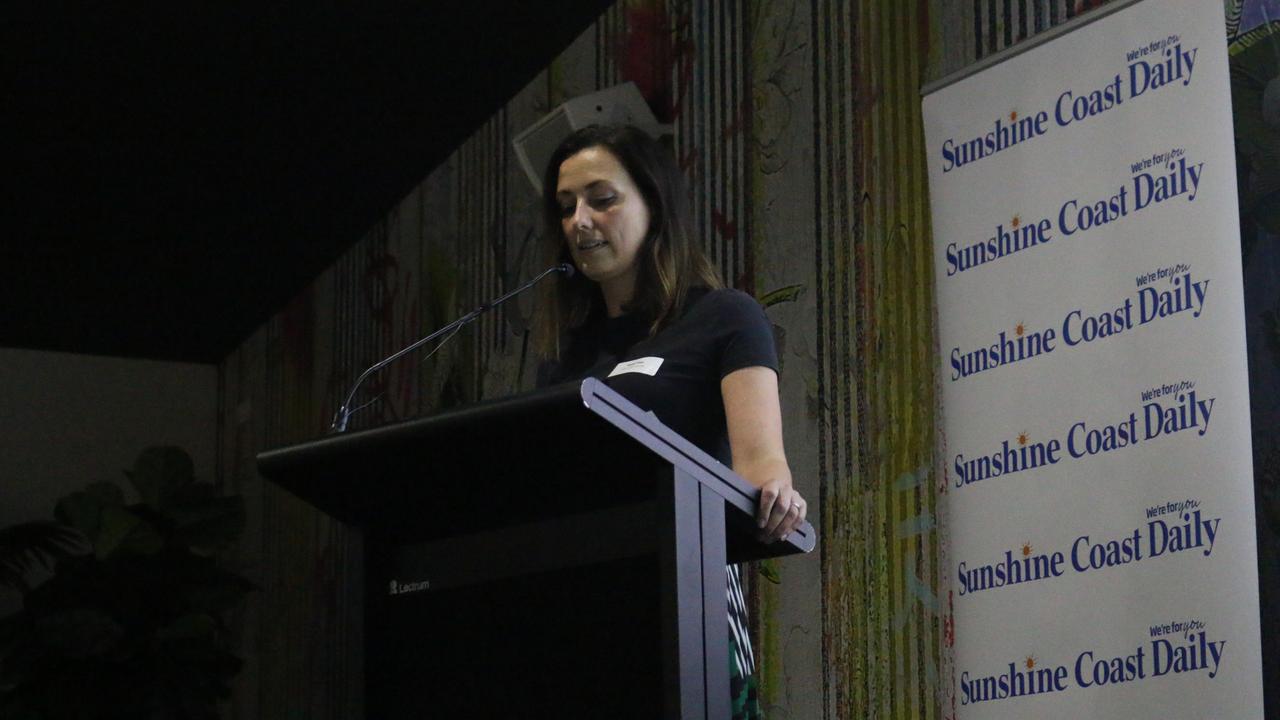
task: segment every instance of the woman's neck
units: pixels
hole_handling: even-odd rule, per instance
[[[607,318],[616,318],[626,314],[626,306],[632,301],[634,293],[634,276],[615,278],[601,283],[600,288],[605,305]]]

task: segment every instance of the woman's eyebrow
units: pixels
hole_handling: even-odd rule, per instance
[[[586,184],[583,189],[586,190],[592,190],[602,186],[612,188],[612,183],[606,179],[597,179]],[[561,189],[557,191],[557,195],[564,194],[572,194],[573,191],[569,189]]]
[[[616,190],[610,181],[606,179],[597,179],[587,184],[582,190],[589,191],[598,189],[604,187],[610,190]],[[559,189],[556,193],[557,197],[574,195],[576,191],[569,189]]]

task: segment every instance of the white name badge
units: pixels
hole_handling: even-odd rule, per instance
[[[617,365],[607,377],[611,377],[627,373],[642,373],[650,376],[654,376],[662,364],[664,359],[657,357],[646,357],[623,362]]]

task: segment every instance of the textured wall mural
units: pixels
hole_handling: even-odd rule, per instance
[[[1280,712],[1280,432],[1280,294],[1280,49],[1280,3],[1273,0],[1227,0],[1227,26],[1241,219],[1241,245],[1245,303],[1257,515],[1263,678],[1268,717]]]
[[[920,86],[1067,20],[1096,3],[1059,0],[902,0],[798,1],[620,0],[292,303],[221,363],[223,484],[249,501],[250,525],[238,568],[264,588],[234,624],[247,665],[231,709],[233,717],[354,718],[361,708],[358,537],[256,476],[253,457],[261,450],[322,434],[354,377],[367,365],[530,277],[536,269],[537,199],[514,160],[510,139],[567,99],[627,80],[635,82],[659,118],[675,127],[674,148],[692,186],[701,241],[727,282],[765,303],[779,343],[786,445],[798,487],[814,502],[821,550],[812,556],[757,564],[749,580],[764,702],[770,718],[952,717],[949,595],[944,579],[946,525],[936,511],[944,487],[938,467],[930,235],[919,96]],[[372,379],[352,427],[370,427],[532,388],[535,367],[527,332],[535,306],[523,297],[464,330],[427,359],[410,359]],[[1270,399],[1255,400],[1255,417],[1276,421],[1277,334],[1276,247],[1265,212],[1258,212],[1246,265],[1252,363],[1268,363]],[[1269,199],[1274,144],[1260,140],[1248,166],[1257,174],[1252,192]],[[1275,513],[1276,462],[1259,462],[1260,492],[1270,492]],[[1269,64],[1255,72],[1261,83],[1277,74]]]

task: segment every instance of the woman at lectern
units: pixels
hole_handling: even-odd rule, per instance
[[[591,126],[571,134],[554,152],[544,176],[543,205],[549,256],[556,262],[572,262],[579,272],[560,280],[547,295],[536,337],[545,355],[555,360],[540,373],[543,384],[587,377],[608,377],[609,386],[718,459],[761,490],[757,518],[761,540],[772,542],[785,537],[806,518],[807,503],[794,488],[784,451],[777,381],[777,358],[771,327],[760,305],[745,293],[724,288],[695,241],[683,177],[671,152],[637,128]],[[734,717],[758,717],[752,658],[738,571],[731,567],[728,576]]]

